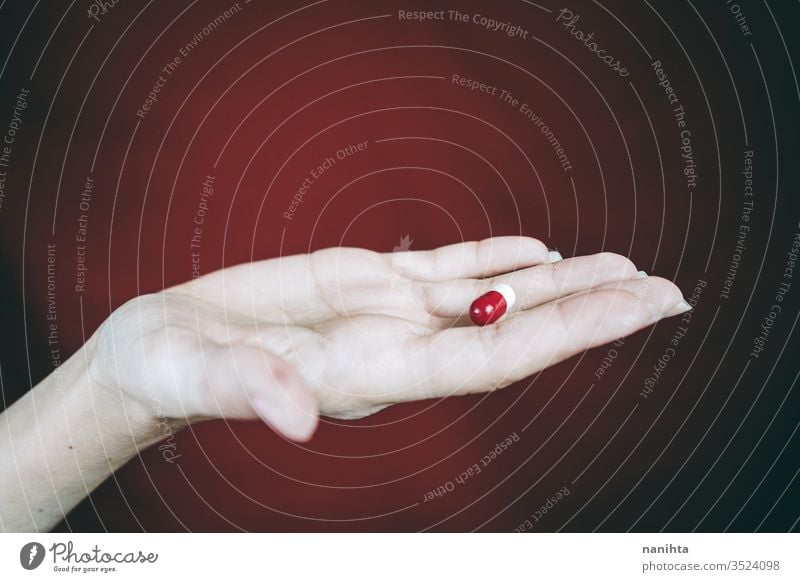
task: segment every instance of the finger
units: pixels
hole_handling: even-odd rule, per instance
[[[386,286],[388,271],[386,259],[380,253],[356,248],[334,247],[305,254],[252,262],[228,267],[205,275],[169,289],[242,313],[250,317],[280,321],[287,312],[294,321],[305,322],[337,315],[336,309],[350,309],[349,292],[354,289]]]
[[[510,285],[516,293],[515,311],[523,311],[567,295],[579,292],[608,283],[646,275],[637,271],[633,263],[626,257],[612,253],[600,253],[595,255],[573,258],[520,270],[487,279],[462,279],[446,282],[426,283],[422,290],[428,312],[432,315],[440,317],[461,317],[467,312],[472,301],[499,284]]]
[[[492,326],[451,328],[418,339],[416,349],[411,349],[417,367],[426,377],[420,379],[421,391],[415,398],[442,396],[491,390],[514,382],[587,349],[609,342],[634,332],[663,318],[685,312],[689,309],[677,287],[666,279],[647,277],[608,284],[523,312]]]
[[[294,441],[309,441],[318,423],[318,405],[315,397],[292,366],[262,348],[244,345],[216,345],[208,349],[204,349],[211,397],[221,416],[232,418],[251,418],[256,415],[278,432]]]
[[[401,276],[420,281],[444,281],[461,278],[481,278],[548,262],[548,249],[542,242],[532,238],[517,236],[504,236],[450,245],[431,250],[390,253],[385,255],[390,262],[393,269]],[[556,255],[550,255],[551,261]]]

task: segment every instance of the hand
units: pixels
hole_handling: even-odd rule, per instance
[[[99,330],[90,373],[101,385],[118,388],[157,415],[172,419],[262,419],[290,439],[309,440],[320,414],[340,418],[359,418],[398,402],[492,390],[512,383],[584,350],[623,337],[661,319],[690,309],[676,286],[666,280],[641,274],[626,257],[606,253],[548,263],[548,249],[539,241],[523,237],[501,237],[422,251],[381,254],[361,249],[339,248],[230,267],[156,294],[136,298],[115,311]],[[518,295],[515,308],[495,325],[475,327],[464,317],[472,300],[499,282],[511,285]]]

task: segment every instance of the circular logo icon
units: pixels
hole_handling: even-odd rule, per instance
[[[32,570],[41,565],[45,557],[45,549],[42,544],[35,542],[30,542],[23,546],[20,552],[20,562],[23,568],[27,570]]]

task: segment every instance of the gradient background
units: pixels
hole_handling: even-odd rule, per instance
[[[219,1],[165,2],[123,0],[93,21],[87,14],[90,1],[0,1],[0,133],[6,133],[20,88],[31,92],[14,142],[0,215],[1,313],[0,376],[5,407],[54,369],[48,343],[47,244],[56,244],[57,345],[66,360],[117,305],[191,277],[190,236],[204,178],[217,178],[203,234],[201,270],[343,244],[390,252],[408,234],[413,250],[495,235],[529,234],[570,256],[607,250],[629,255],[642,270],[675,280],[689,297],[699,280],[707,282],[674,356],[646,400],[639,393],[682,321],[672,318],[614,345],[592,350],[495,394],[397,406],[357,422],[325,422],[308,447],[288,443],[260,423],[205,422],[177,436],[178,462],[167,464],[157,449],[146,451],[98,489],[59,528],[74,531],[511,531],[530,519],[533,531],[797,531],[800,517],[800,458],[797,319],[800,271],[796,273],[759,358],[748,355],[781,282],[798,224],[800,93],[796,75],[798,2],[739,2],[753,36],[743,36],[726,2],[570,2],[581,28],[630,70],[628,78],[619,77],[555,22],[560,5],[542,1],[467,2],[429,6],[419,2],[240,2],[241,9],[184,58],[144,120],[135,115],[162,69],[197,32],[233,4]],[[542,133],[509,104],[451,83],[453,73],[505,88],[543,117],[573,164],[565,173]],[[650,64],[660,59],[686,112],[699,179],[693,192],[686,188],[678,127]],[[512,38],[471,23],[399,21],[398,9],[461,9],[527,28],[528,39]],[[735,253],[743,203],[743,153],[754,149],[754,210],[729,299],[719,296]],[[337,164],[315,183],[292,222],[282,215],[307,172],[338,149],[364,140],[369,149]],[[96,181],[88,219],[86,290],[74,291],[80,194],[87,175]],[[423,503],[425,493],[453,480],[514,432],[521,438],[480,473],[441,497]],[[571,491],[536,522],[531,516],[564,486]],[[598,380],[594,373],[613,348],[613,363]]]

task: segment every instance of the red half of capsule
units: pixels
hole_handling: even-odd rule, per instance
[[[484,326],[495,322],[505,314],[507,309],[507,303],[504,297],[500,292],[492,290],[474,300],[470,308],[470,317],[473,323],[480,326]]]

